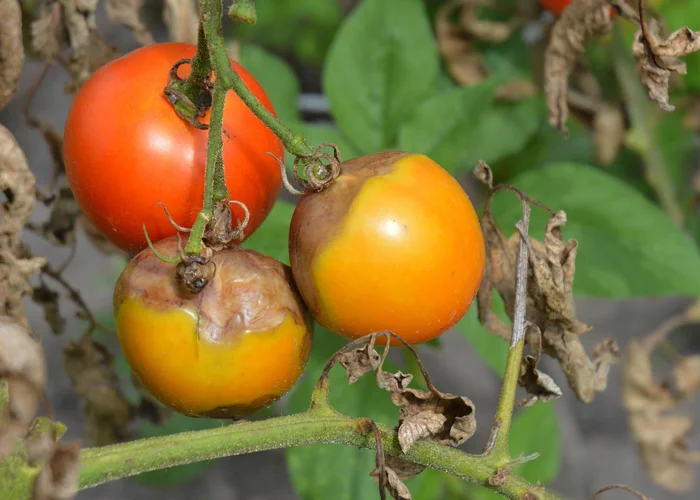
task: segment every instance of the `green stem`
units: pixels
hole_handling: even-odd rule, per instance
[[[646,180],[656,192],[661,205],[672,220],[679,225],[683,225],[684,217],[682,209],[678,201],[675,187],[669,176],[664,157],[658,145],[654,132],[655,124],[658,114],[652,111],[652,104],[631,61],[628,48],[623,37],[620,26],[615,25],[613,35],[613,55],[619,84],[628,107],[632,128],[628,136],[628,145],[639,153],[643,159]]]
[[[241,423],[218,428],[139,440],[121,444],[83,450],[81,456],[80,489],[86,489],[110,481],[154,470],[223,457],[268,450],[324,443],[343,444],[361,448],[377,449],[373,435],[367,432],[365,419],[309,410],[303,413],[261,421]],[[426,441],[418,441],[405,455],[401,452],[395,430],[389,426],[378,425],[385,452],[453,475],[474,483],[489,487],[508,498],[522,500],[527,492],[533,492],[539,500],[559,500],[555,494],[537,489],[523,478],[513,473],[508,475],[505,484],[498,486],[489,486],[489,480],[499,468],[489,456],[471,456],[462,451]]]
[[[518,378],[520,371],[521,361],[524,344],[524,338],[510,349],[508,354],[502,388],[495,420],[498,429],[492,452],[494,456],[500,458],[504,464],[510,461],[510,456],[508,450],[508,446],[509,432],[512,421]]]
[[[202,22],[200,22],[198,33],[198,45],[197,52],[190,62],[191,72],[180,89],[192,102],[196,102],[198,97],[201,92],[204,81],[208,78],[212,71],[211,63],[207,47],[207,43]]]

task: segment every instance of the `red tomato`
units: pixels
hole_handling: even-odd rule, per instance
[[[565,9],[573,0],[538,0],[542,8],[552,13],[556,17],[560,17]],[[617,13],[615,9],[611,7],[611,17],[615,17]]]
[[[202,206],[208,130],[196,129],[178,116],[164,94],[170,69],[177,60],[194,56],[196,46],[179,43],[162,43],[138,49],[100,68],[80,89],[67,118],[64,141],[64,155],[67,177],[78,203],[90,221],[115,245],[133,254],[146,247],[142,224],[146,225],[150,238],[155,241],[174,235],[175,231],[158,202],[163,202],[176,223],[190,228]],[[226,102],[223,125],[230,138],[224,134],[223,156],[230,198],[244,203],[250,211],[250,220],[244,236],[249,237],[267,217],[281,189],[281,177],[278,164],[266,151],[282,159],[284,151],[282,142],[252,113],[234,92],[230,92]],[[232,61],[232,65],[247,86],[268,110],[275,112],[268,97],[256,79],[240,65]],[[177,73],[184,78],[190,73],[189,65],[182,65]],[[244,213],[240,207],[231,205],[235,217],[242,218]],[[209,113],[201,121],[208,123]]]

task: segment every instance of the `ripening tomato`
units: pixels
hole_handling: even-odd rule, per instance
[[[485,246],[479,219],[467,195],[454,178],[439,165],[426,156],[399,152],[387,152],[356,158],[341,164],[341,172],[333,184],[322,191],[304,195],[295,210],[290,227],[290,261],[295,280],[306,303],[319,324],[336,333],[352,339],[383,330],[391,330],[409,343],[418,344],[439,336],[461,319],[472,303],[483,276],[485,261]]]
[[[119,277],[114,291],[114,310],[117,334],[124,354],[135,375],[157,399],[177,411],[190,416],[229,418],[247,415],[269,405],[288,391],[304,372],[311,346],[313,322],[293,282],[290,269],[276,260],[254,251],[233,246],[215,253],[211,260],[215,273],[210,283],[199,294],[192,294],[183,289],[177,280],[175,266],[161,262],[149,247],[134,257]],[[171,237],[155,243],[156,250],[168,255],[176,255],[178,239]]]
[[[573,0],[539,0],[541,7],[551,13],[556,17],[560,17],[565,9]],[[615,17],[617,13],[615,9],[611,7],[611,17]]]
[[[178,43],[161,43],[138,49],[100,68],[80,89],[70,110],[65,127],[64,154],[67,177],[79,205],[88,218],[106,238],[117,246],[133,254],[146,247],[142,224],[146,225],[150,238],[155,242],[176,233],[158,202],[164,203],[176,223],[190,228],[202,206],[208,130],[197,129],[178,116],[163,91],[167,84],[169,70],[179,59],[194,57],[196,46]],[[267,217],[281,189],[281,177],[278,164],[266,151],[282,159],[284,151],[282,142],[252,113],[234,92],[228,92],[224,115],[223,156],[230,198],[244,203],[250,211],[250,220],[244,235],[249,237]],[[275,112],[265,91],[252,75],[233,61],[233,66],[248,87],[268,110]],[[177,74],[184,79],[190,72],[189,65],[181,65]],[[231,206],[236,218],[243,218],[243,212],[239,206]],[[209,113],[201,121],[208,123]]]

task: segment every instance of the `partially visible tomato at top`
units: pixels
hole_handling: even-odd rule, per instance
[[[100,68],[80,89],[67,118],[64,141],[64,156],[68,181],[83,212],[105,237],[118,247],[133,254],[147,247],[142,225],[146,225],[150,238],[155,242],[176,233],[158,202],[163,202],[178,225],[191,227],[202,207],[208,130],[197,129],[178,116],[163,91],[168,82],[168,72],[178,60],[192,57],[197,52],[194,45],[178,43],[161,43],[138,49]],[[252,113],[234,92],[228,92],[224,113],[223,158],[230,198],[244,203],[250,211],[250,220],[243,236],[249,237],[267,217],[281,189],[281,176],[278,163],[267,152],[282,159],[284,151],[282,142]],[[264,90],[254,77],[240,65],[232,61],[232,65],[247,86],[267,109],[274,113],[272,105]],[[186,64],[178,68],[178,75],[183,78],[189,74],[191,68]],[[233,218],[243,218],[243,209],[232,204]],[[208,114],[201,121],[208,124]]]

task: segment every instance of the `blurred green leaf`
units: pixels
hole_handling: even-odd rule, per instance
[[[236,24],[236,35],[239,39],[252,41],[281,52],[288,53],[304,63],[315,66],[320,66],[332,39],[342,19],[342,13],[338,2],[325,0],[276,0],[256,3],[258,21],[253,25]]]
[[[280,199],[276,203],[266,220],[251,237],[242,244],[243,247],[255,250],[286,264],[289,264],[288,242],[290,222],[295,208],[295,206],[289,202]]]
[[[296,132],[304,136],[311,147],[315,147],[324,143],[333,143],[337,145],[339,149],[342,161],[349,160],[359,155],[357,149],[334,125],[324,124],[301,123],[293,128]]]
[[[260,82],[271,101],[279,119],[284,122],[298,120],[300,115],[297,101],[300,89],[300,85],[294,72],[288,64],[278,57],[259,46],[251,44],[241,44],[239,62],[245,68]]]
[[[505,369],[506,360],[508,352],[508,344],[503,340],[492,334],[482,326],[478,319],[478,313],[476,300],[465,316],[456,325],[457,330],[466,338],[469,343],[476,351],[497,374],[502,377]],[[495,312],[509,325],[510,321],[505,312],[503,302],[499,295],[494,292],[493,303]]]
[[[576,264],[575,293],[584,295],[613,298],[700,294],[700,254],[694,242],[656,206],[630,187],[612,176],[590,166],[570,163],[559,163],[526,172],[512,180],[514,186],[544,203],[554,210],[565,210],[569,223],[563,228],[564,238],[576,238],[579,243]],[[507,233],[520,216],[520,204],[510,195],[498,195],[494,203],[494,213]],[[530,235],[541,240],[547,217],[540,210],[533,209]]]
[[[539,452],[541,453],[540,457],[532,461],[527,462],[513,469],[533,484],[545,484],[553,480],[558,475],[561,459],[561,445],[560,432],[555,402],[539,403],[519,411],[513,420],[509,437],[509,452],[513,459]]]
[[[422,0],[364,0],[344,22],[330,48],[323,75],[323,86],[331,107],[332,113],[340,129],[365,155],[395,146],[399,127],[433,87],[438,73],[439,59],[429,21]]]
[[[375,466],[375,453],[370,450],[359,450],[352,447],[326,444],[292,448],[286,450],[289,473],[293,484],[300,497],[307,500],[319,500],[323,499],[346,500],[369,499],[378,497],[377,485],[369,475]],[[393,405],[388,392],[379,389],[372,373],[367,374],[352,386],[348,385],[345,370],[337,364],[330,373],[330,401],[338,411],[349,415],[367,417],[384,424],[396,424],[398,417],[398,408]],[[311,357],[304,378],[295,388],[290,398],[287,413],[295,413],[308,409],[313,388],[328,359],[345,344],[344,340],[322,328],[317,326]],[[387,359],[385,370],[397,370]]]

